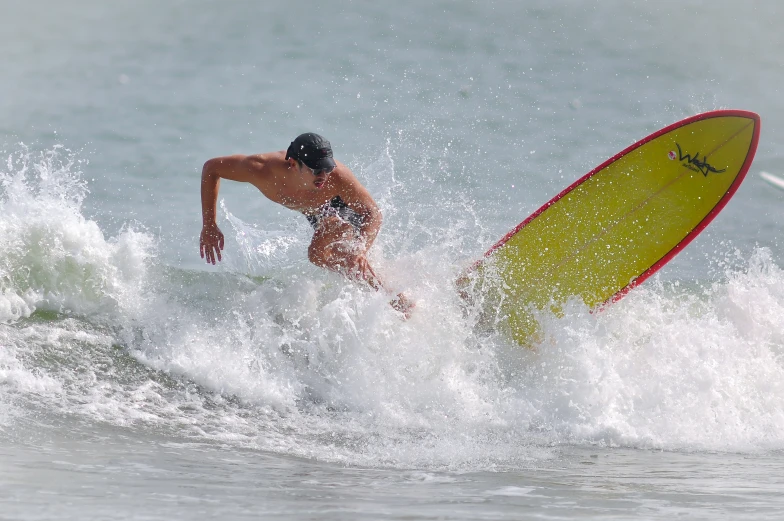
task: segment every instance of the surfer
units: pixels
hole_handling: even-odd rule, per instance
[[[352,280],[364,283],[376,290],[388,291],[367,260],[367,253],[378,233],[382,222],[382,215],[370,194],[346,165],[334,160],[330,143],[318,134],[306,133],[297,137],[286,150],[252,155],[233,155],[209,159],[202,168],[201,191],[203,226],[200,236],[200,256],[213,264],[221,260],[221,251],[224,247],[224,236],[216,222],[216,203],[221,179],[251,183],[269,199],[288,208],[303,213],[315,230],[308,251],[308,258],[313,264],[342,274]],[[400,292],[390,303],[396,309],[408,317],[415,304]]]

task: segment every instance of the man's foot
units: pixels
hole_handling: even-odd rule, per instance
[[[409,319],[416,304],[402,293],[399,293],[394,299],[390,301],[390,305],[396,310],[400,312],[404,315],[405,319]]]

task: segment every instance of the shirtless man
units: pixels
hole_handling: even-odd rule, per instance
[[[314,264],[343,274],[351,279],[365,283],[373,289],[387,291],[367,260],[367,252],[372,245],[380,229],[382,216],[373,198],[344,164],[334,161],[330,142],[317,134],[307,133],[299,136],[290,144],[288,150],[254,155],[234,155],[210,159],[203,166],[201,184],[203,227],[200,236],[200,256],[213,264],[221,260],[221,251],[224,246],[224,236],[216,224],[216,208],[220,179],[251,183],[269,199],[288,208],[303,213],[315,230],[308,251],[309,260]],[[395,296],[390,305],[408,317],[414,304],[402,293]]]

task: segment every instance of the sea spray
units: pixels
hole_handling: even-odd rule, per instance
[[[486,225],[458,198],[433,202],[453,210],[451,219],[423,230],[433,206],[421,205],[404,225],[393,210],[371,258],[392,284],[410,292],[419,305],[408,322],[389,306],[388,298],[310,265],[302,254],[308,239],[306,221],[277,231],[253,227],[226,212],[230,244],[242,249],[235,263],[204,271],[168,266],[156,257],[156,237],[127,227],[108,240],[97,223],[84,217],[81,205],[86,189],[66,152],[58,148],[51,160],[26,150],[18,155],[22,166],[4,170],[0,232],[7,254],[1,258],[5,320],[0,361],[0,417],[7,423],[31,410],[165,433],[199,442],[216,442],[353,465],[475,470],[507,468],[550,457],[550,446],[566,443],[668,449],[740,451],[782,446],[782,314],[784,276],[765,249],[701,282],[665,283],[656,277],[601,313],[592,313],[579,302],[569,302],[561,316],[540,315],[545,339],[532,350],[522,350],[498,331],[477,329],[455,290],[454,281],[482,240]],[[387,210],[400,203],[392,190],[383,201]],[[414,241],[404,242],[408,225],[419,231]]]
[[[98,224],[82,216],[82,203],[88,192],[87,184],[82,178],[82,160],[77,159],[77,154],[59,146],[42,152],[35,152],[20,144],[20,150],[9,155],[4,170],[0,171],[0,243],[3,247],[0,263],[2,290],[0,309],[11,315],[5,320],[29,316],[36,308],[62,313],[73,312],[80,315],[106,312],[110,308],[116,308],[120,301],[129,302],[121,294],[139,287],[144,275],[145,260],[154,254],[154,243],[151,236],[126,226],[116,238],[106,239]]]
[[[532,365],[531,380],[522,387],[522,393],[540,406],[535,421],[566,440],[643,447],[732,450],[766,446],[780,447],[783,440],[778,434],[784,427],[784,409],[780,404],[784,394],[784,366],[780,358],[782,326],[774,317],[784,303],[783,277],[766,250],[757,250],[743,272],[728,272],[726,281],[713,283],[704,289],[685,291],[676,286],[650,283],[634,290],[623,300],[595,315],[574,305],[562,318],[552,317],[547,325],[550,344],[539,346],[537,363]],[[741,310],[757,310],[754,315]]]

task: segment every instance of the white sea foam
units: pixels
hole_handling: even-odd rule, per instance
[[[618,445],[728,449],[781,445],[784,416],[781,400],[784,396],[784,367],[781,360],[782,338],[781,309],[784,304],[784,278],[766,250],[756,251],[746,271],[729,273],[729,278],[696,293],[677,291],[652,283],[633,291],[627,298],[594,317],[575,305],[562,319],[551,318],[547,327],[551,343],[539,347],[536,363],[529,370],[530,380],[520,391],[540,407],[536,418],[543,426],[573,440],[594,440]]]
[[[440,468],[492,468],[550,455],[536,446],[558,442],[673,449],[747,450],[782,446],[782,382],[780,307],[784,305],[783,276],[766,251],[757,251],[744,270],[727,272],[727,279],[687,291],[652,281],[602,313],[592,314],[579,303],[571,303],[562,317],[544,316],[546,340],[533,351],[523,350],[499,336],[475,332],[464,318],[449,281],[454,279],[454,265],[426,263],[432,251],[377,263],[393,279],[402,271],[420,304],[411,320],[404,322],[388,305],[385,297],[314,272],[303,278],[288,274],[236,293],[212,295],[216,303],[202,324],[190,308],[177,309],[171,321],[138,350],[139,359],[152,366],[181,375],[213,391],[240,398],[245,405],[226,414],[243,416],[243,407],[273,415],[259,427],[213,425],[209,435],[225,440],[241,441],[260,448],[353,464]],[[280,435],[281,425],[291,429],[290,437]],[[151,318],[145,320],[147,334],[154,330]]]
[[[4,276],[0,300],[0,317],[10,324],[4,331],[0,381],[11,395],[66,413],[121,425],[147,426],[200,440],[211,440],[348,464],[413,468],[496,469],[551,457],[550,444],[567,443],[701,450],[750,450],[784,445],[784,378],[781,355],[784,344],[784,275],[766,250],[759,249],[739,267],[733,267],[688,290],[652,280],[600,314],[572,301],[561,316],[542,316],[545,341],[532,351],[521,349],[500,334],[474,328],[451,284],[464,264],[461,252],[479,242],[480,225],[471,211],[455,212],[448,225],[425,232],[427,205],[404,217],[388,211],[389,228],[370,257],[391,286],[409,293],[419,305],[408,322],[389,306],[389,295],[366,290],[309,265],[298,250],[306,244],[300,231],[248,233],[254,229],[232,215],[232,247],[243,248],[243,266],[224,266],[217,272],[191,272],[158,264],[152,235],[127,228],[108,240],[96,223],[82,217],[81,203],[86,191],[72,157],[61,149],[38,156],[26,150],[13,158],[2,177],[3,193],[0,238],[8,253],[0,258]],[[382,159],[377,166],[386,178],[393,164]],[[35,309],[58,312],[35,321]],[[386,208],[395,204],[391,197],[380,199]],[[461,200],[443,202],[461,209]],[[408,229],[418,237],[406,242]],[[2,407],[16,407],[7,398]]]
[[[0,319],[7,321],[29,316],[36,309],[85,314],[102,313],[116,308],[119,301],[129,302],[122,294],[138,289],[143,277],[145,261],[154,251],[150,235],[127,228],[115,238],[107,239],[96,222],[85,218],[80,210],[88,190],[80,171],[82,163],[74,153],[59,147],[39,153],[22,146],[19,151],[8,156],[4,170],[0,170],[0,243],[6,248],[0,259],[0,274],[2,278],[2,294],[0,298]]]

